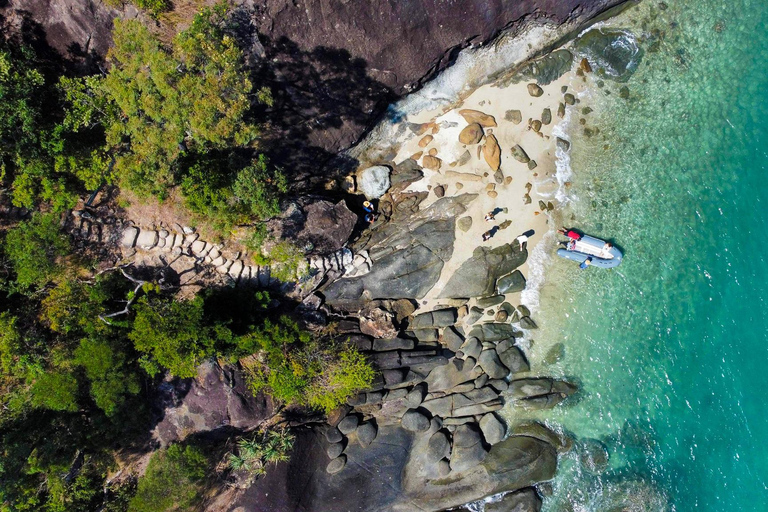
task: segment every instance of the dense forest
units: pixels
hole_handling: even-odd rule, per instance
[[[283,461],[291,446],[291,433],[279,428],[244,435],[232,450],[194,439],[154,452],[142,478],[113,478],[119,470],[118,453],[147,452],[152,419],[151,398],[163,379],[196,377],[198,365],[209,360],[241,365],[253,393],[268,393],[276,403],[329,412],[371,381],[375,371],[358,351],[327,334],[306,332],[267,292],[237,288],[209,289],[183,300],[156,268],[138,268],[128,261],[107,264],[73,242],[62,221],[93,192],[116,190],[114,202],[126,193],[136,200],[161,202],[173,200],[192,215],[205,220],[223,240],[235,229],[257,258],[271,257],[259,249],[267,237],[263,222],[280,213],[280,200],[287,191],[285,176],[260,150],[259,117],[272,100],[269,90],[254,82],[224,5],[202,10],[186,29],[167,42],[138,20],[115,20],[113,46],[100,73],[78,77],[12,35],[0,42],[0,200],[26,212],[20,219],[4,219],[0,232],[0,511],[49,510],[153,511],[190,509],[197,505],[217,465],[259,476],[271,462]],[[287,240],[274,246],[297,257]],[[146,2],[149,9],[163,9],[164,2]]]

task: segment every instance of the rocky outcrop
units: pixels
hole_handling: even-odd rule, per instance
[[[242,374],[234,367],[222,367],[210,361],[199,366],[197,378],[165,382],[159,386],[157,407],[163,411],[162,418],[154,428],[153,435],[163,446],[185,439],[189,435],[229,428],[248,430],[255,428],[262,422],[274,414],[274,405],[265,395],[260,394],[254,397],[247,389]]]
[[[475,249],[472,257],[463,263],[446,284],[439,296],[443,298],[482,297],[493,294],[497,278],[511,272],[525,262],[527,258],[527,249],[520,250],[518,244],[506,244],[496,248],[479,247]]]
[[[380,298],[421,298],[436,284],[445,262],[449,260],[453,252],[456,218],[466,210],[466,205],[476,196],[466,194],[458,196],[441,198],[427,209],[410,216],[398,216],[388,223],[374,227],[355,248],[366,250],[371,260],[370,271],[363,275],[338,279],[321,290],[327,303],[336,306],[354,307],[368,300]]]

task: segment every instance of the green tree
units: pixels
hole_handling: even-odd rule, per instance
[[[213,356],[216,343],[226,333],[204,324],[204,303],[201,296],[189,301],[179,301],[159,296],[143,296],[135,303],[135,317],[129,337],[138,351],[145,354],[143,365],[150,375],[156,373],[160,367],[165,368],[173,375],[184,378],[195,376],[197,366],[207,358]]]
[[[97,406],[109,416],[113,416],[123,404],[127,395],[136,395],[140,389],[138,376],[127,368],[125,354],[111,343],[105,340],[83,339],[75,351],[75,362],[84,368],[87,377],[90,383],[90,393]]]
[[[190,445],[185,446],[177,444],[171,446],[167,449],[155,453],[150,460],[145,474],[139,481],[136,496],[130,501],[129,508],[130,512],[161,512],[191,510],[199,503],[201,495],[201,486],[211,463],[201,449]]]
[[[134,20],[115,20],[113,35],[114,46],[107,55],[111,68],[105,77],[93,77],[77,81],[61,81],[72,104],[71,113],[66,120],[70,126],[79,127],[97,120],[105,126],[107,146],[115,151],[115,170],[123,184],[141,193],[154,193],[162,196],[175,181],[179,158],[187,153],[202,154],[213,149],[225,149],[250,145],[257,136],[257,128],[246,121],[245,116],[251,105],[252,84],[242,69],[243,57],[233,38],[224,32],[226,5],[222,3],[214,8],[206,8],[195,17],[189,29],[177,35],[171,48],[166,48],[141,22]]]
[[[63,266],[61,259],[70,252],[70,244],[68,238],[60,232],[57,216],[53,214],[44,214],[36,213],[30,220],[21,222],[18,226],[8,232],[5,241],[5,252],[12,265],[16,275],[15,283],[20,290],[27,290],[32,287],[42,287],[61,273]]]
[[[73,412],[78,410],[77,399],[78,384],[76,379],[73,375],[59,371],[52,371],[45,373],[38,377],[32,386],[31,392],[33,405],[57,411]]]

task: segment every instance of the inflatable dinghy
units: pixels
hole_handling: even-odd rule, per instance
[[[578,240],[574,240],[570,241],[566,249],[559,249],[556,255],[582,264],[587,258],[592,257],[590,266],[601,268],[614,268],[621,264],[623,255],[619,249],[613,246],[605,250],[606,241],[585,235]]]

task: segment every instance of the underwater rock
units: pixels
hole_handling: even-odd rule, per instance
[[[637,68],[642,58],[642,52],[634,35],[626,31],[601,28],[595,28],[587,32],[576,40],[574,47],[577,53],[591,63],[591,67],[600,71],[608,78],[621,82],[626,82]]]

